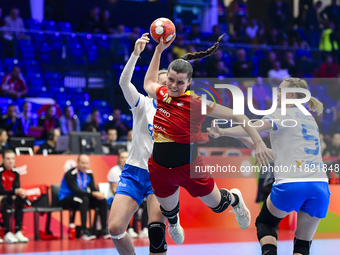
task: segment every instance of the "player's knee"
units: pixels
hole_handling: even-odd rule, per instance
[[[277,240],[277,229],[278,225],[282,219],[276,217],[270,213],[265,202],[258,217],[257,218],[255,223],[257,230],[257,234],[259,242],[263,237],[268,236],[272,236],[276,238]]]
[[[174,209],[170,211],[165,210],[161,205],[160,207],[161,211],[164,216],[171,219],[172,218],[174,218],[179,212],[179,201],[178,203]]]
[[[294,254],[297,253],[299,253],[303,255],[309,255],[310,253],[310,248],[312,241],[306,241],[295,238],[294,239]]]
[[[229,192],[230,191],[224,190],[226,189],[221,189],[220,192],[221,196],[221,200],[218,206],[214,208],[212,208],[210,207],[212,211],[216,213],[220,213],[226,210],[230,204],[231,202],[231,196]]]
[[[120,239],[124,237],[126,232],[126,227],[123,226],[123,225],[116,222],[109,222],[109,227],[108,225],[109,232],[112,238],[116,239]]]
[[[153,222],[149,224],[148,228],[148,232],[150,243],[150,253],[163,253],[167,251],[167,245],[165,237],[165,224],[161,222]]]

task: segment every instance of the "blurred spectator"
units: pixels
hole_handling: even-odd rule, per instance
[[[327,145],[325,141],[324,140],[324,135],[322,134],[320,134],[320,142],[321,150],[321,154],[324,155],[325,150],[327,147]]]
[[[127,146],[127,151],[130,152],[132,144],[132,130],[131,128],[128,132],[127,137],[127,144],[126,142]]]
[[[30,127],[38,125],[37,124],[37,119],[35,115],[31,112],[32,108],[32,106],[31,102],[25,101],[23,105],[23,110],[21,113],[21,119],[23,127],[24,133],[27,135],[29,131]]]
[[[281,41],[279,40],[282,38],[280,38],[278,30],[276,28],[272,28],[270,31],[269,35],[268,36],[267,41],[268,45],[279,45]]]
[[[61,130],[61,134],[63,135],[67,135],[70,133],[68,132],[76,131],[80,131],[80,125],[78,117],[74,114],[74,110],[72,106],[65,106],[64,110],[64,114],[59,120],[59,126]]]
[[[230,41],[233,43],[247,43],[247,36],[246,32],[247,24],[247,19],[246,17],[242,17],[240,20],[239,24],[234,26],[234,30],[232,34],[231,33],[231,37]]]
[[[22,97],[26,95],[28,89],[25,81],[21,73],[21,71],[20,67],[16,66],[15,65],[12,69],[11,73],[8,74],[3,77],[1,85],[1,93],[5,95],[7,95],[14,98],[18,98]]]
[[[101,32],[109,34],[114,34],[113,23],[112,18],[111,20],[111,15],[109,10],[106,9],[102,11],[99,22],[100,24],[100,28]]]
[[[184,41],[184,37],[181,35],[176,35],[176,38],[173,49],[172,50],[173,55],[174,53],[174,58],[182,58],[180,57],[187,53],[186,46]]]
[[[276,57],[276,53],[272,51],[270,51],[267,53],[267,57],[260,61],[259,66],[259,75],[262,77],[268,77],[268,73],[270,69],[271,69],[275,62],[277,58]]]
[[[8,138],[7,131],[3,129],[0,128],[0,154],[2,155],[4,151],[8,150],[9,149],[8,146],[7,141],[8,143]]]
[[[214,25],[212,31],[213,32],[212,35],[210,35],[207,39],[207,40],[212,42],[216,42],[221,35],[223,34],[222,31],[221,27],[218,23],[217,25]],[[221,40],[222,41],[226,41],[228,38],[229,37],[225,35]],[[177,38],[176,39],[177,41]]]
[[[39,150],[35,153],[37,154],[41,154],[45,155],[52,154],[59,154],[56,150],[56,146],[58,138],[60,135],[60,130],[57,128],[56,128],[49,130],[47,133],[47,141],[39,147]]]
[[[253,91],[253,99],[255,99],[258,107],[254,107],[257,109],[261,110],[270,109],[271,105],[272,105],[271,88],[268,84],[264,83],[263,78],[259,76],[258,78],[257,76],[256,83],[252,85],[251,86],[251,87]]]
[[[106,132],[110,129],[112,128],[117,130],[118,136],[118,140],[126,140],[126,136],[129,129],[130,129],[127,124],[126,124],[122,121],[121,120],[121,110],[119,109],[114,109],[113,112],[113,120],[106,123],[104,127],[104,129]]]
[[[325,53],[329,53],[333,52],[334,53],[338,51],[339,49],[338,43],[337,42],[335,38],[334,29],[335,27],[333,23],[331,22],[327,22],[325,25],[325,29],[322,31],[321,36],[319,47],[320,51],[327,52]]]
[[[82,131],[95,132],[101,132],[102,130],[102,121],[100,113],[97,109],[93,109],[91,115],[89,115],[89,116],[85,122],[82,127]]]
[[[202,34],[201,36],[200,28],[198,24],[194,24],[193,26],[192,24],[190,35],[189,33],[188,39],[194,41],[196,43],[200,43],[202,39]]]
[[[297,73],[296,70],[296,64],[293,53],[290,51],[286,51],[284,60],[282,65],[283,67],[283,69],[287,69],[290,76],[295,77]]]
[[[312,59],[311,52],[307,43],[308,42],[302,41],[300,42],[300,46],[295,55],[297,59],[296,70],[297,73],[303,75],[309,74],[311,77],[314,70],[314,65]]]
[[[38,126],[43,127],[43,131],[42,138],[46,139],[47,137],[47,132],[52,129],[54,129],[58,127],[58,118],[56,112],[56,107],[53,105],[49,105],[46,109],[45,115],[41,116],[38,121]]]
[[[132,31],[128,36],[129,40],[135,42],[139,37],[140,39],[141,34],[141,30],[140,27],[136,26],[137,27],[134,27]],[[131,47],[134,47],[134,43],[131,43]]]
[[[332,0],[331,5],[328,6],[324,8],[325,9],[320,12],[320,17],[324,22],[327,21],[331,22],[336,25],[335,26],[336,30],[339,30],[340,20],[340,6],[338,5],[337,4],[337,0]]]
[[[238,49],[236,52],[237,60],[232,63],[232,72],[235,78],[246,78],[253,77],[253,71],[254,67],[252,63],[251,62],[246,60],[246,53],[244,49]]]
[[[126,151],[127,149],[126,143],[117,143],[117,137],[118,139],[117,130],[113,128],[110,128],[107,132],[107,138],[106,142],[103,146],[103,152],[104,154],[117,155],[122,151]]]
[[[221,60],[219,60],[219,61],[215,63],[215,69],[213,73],[212,72],[212,77],[217,78],[225,78],[232,77],[232,75],[229,70],[225,65],[225,63]]]
[[[324,58],[324,62],[320,65],[319,70],[319,77],[324,78],[334,78],[339,77],[340,73],[340,70],[338,65],[334,63],[333,58],[331,55],[328,55]]]
[[[255,44],[267,44],[267,40],[266,36],[265,29],[264,27],[260,27],[257,31],[256,37],[252,40],[252,43]]]
[[[340,153],[340,133],[335,133],[332,137],[332,141],[330,146],[327,146],[325,150],[324,151],[324,155],[336,156],[338,157]]]
[[[280,30],[286,31],[288,23],[291,17],[291,13],[289,7],[287,3],[282,1],[283,0],[273,0],[269,6],[268,11],[270,20],[273,28]]]
[[[24,136],[24,132],[22,123],[20,118],[17,117],[17,106],[12,104],[8,106],[6,114],[2,116],[1,120],[0,127],[6,130],[9,136],[14,136],[19,137]]]
[[[333,117],[333,121],[331,122],[329,130],[329,134],[332,135],[336,133],[340,133],[340,109],[338,109],[334,115]]]
[[[247,27],[246,28],[246,34],[247,38],[250,43],[254,43],[254,41],[258,33],[259,27],[257,23],[257,20],[254,18],[252,18],[249,23]]]
[[[279,61],[275,61],[272,69],[268,72],[268,76],[270,84],[273,87],[278,87],[281,83],[283,79],[284,78],[289,77],[289,73],[288,73],[287,69],[281,69],[281,62]]]
[[[23,20],[20,16],[19,17],[20,13],[19,9],[15,8],[14,8],[12,9],[11,10],[10,15],[5,17],[5,27],[8,29],[25,29]],[[16,35],[16,39],[20,40],[23,39],[27,40],[31,38],[22,32],[6,32],[4,36],[4,38],[12,42],[14,34]]]
[[[183,36],[181,37],[185,38],[187,37],[187,33],[185,31],[183,22],[179,21],[178,23],[177,21],[176,28],[176,41],[178,36]]]
[[[226,60],[223,56],[223,52],[221,49],[217,49],[215,53],[210,57],[204,60],[202,60],[206,62],[204,66],[206,67],[207,76],[212,78],[216,78],[217,76],[216,77],[217,68],[216,63],[220,61],[227,62],[227,58]]]
[[[79,27],[79,31],[84,32],[98,33],[101,31],[100,14],[100,8],[98,7],[93,7],[90,12],[84,16],[80,22]]]
[[[300,26],[300,27],[305,25],[306,19],[306,13],[307,13],[309,9],[313,8],[313,1],[315,0],[299,0],[299,7],[298,12],[299,10],[299,15],[297,21],[297,25]]]
[[[307,40],[311,48],[312,47],[318,47],[319,45],[320,38],[321,34],[320,24],[318,16],[318,11],[321,7],[322,5],[322,1],[318,1],[312,6],[308,9],[305,17],[305,21],[303,23],[305,24],[306,34]]]

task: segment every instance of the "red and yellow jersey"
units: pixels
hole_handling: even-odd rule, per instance
[[[201,115],[201,98],[193,93],[193,91],[188,91],[177,97],[170,97],[166,86],[157,87],[156,93],[157,97],[157,111],[154,118],[154,123],[153,127],[154,131],[154,138],[155,142],[166,142],[189,143],[193,143],[197,142],[204,143],[209,141],[207,133],[201,133],[201,126],[203,122],[216,105],[212,102],[207,100],[207,115]]]

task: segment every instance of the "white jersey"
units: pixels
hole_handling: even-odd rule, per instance
[[[310,115],[306,116],[296,107],[287,108],[287,115],[281,115],[281,109],[278,109],[270,115],[264,116],[263,119],[269,119],[273,124],[273,130],[270,131],[270,137],[274,159],[274,168],[275,184],[295,182],[308,182],[317,181],[328,182],[326,171],[324,172],[321,151],[319,130],[316,122],[313,116]]]
[[[132,138],[131,147],[126,164],[138,167],[143,169],[148,170],[148,160],[152,152],[153,146],[153,119],[156,112],[157,107],[154,99],[145,96],[140,93],[139,99],[135,107],[131,109],[133,116],[133,121]]]

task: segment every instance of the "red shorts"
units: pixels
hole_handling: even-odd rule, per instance
[[[148,162],[148,169],[149,167],[151,185],[155,195],[162,198],[170,196],[174,194],[179,187],[183,187],[189,192],[192,197],[200,197],[205,196],[211,193],[214,187],[215,183],[210,173],[195,173],[195,178],[190,177],[190,171],[194,171],[195,166],[203,166],[202,156],[197,157],[194,162],[187,164],[174,168],[167,168],[160,165],[154,162],[151,155]]]

